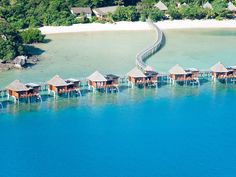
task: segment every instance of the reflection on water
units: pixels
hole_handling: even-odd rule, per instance
[[[127,105],[136,103],[148,99],[175,99],[181,97],[189,97],[189,96],[193,97],[200,96],[204,94],[210,94],[214,96],[218,92],[225,94],[231,90],[235,91],[236,85],[234,84],[228,84],[228,85],[220,83],[215,84],[209,82],[199,87],[174,85],[176,86],[167,85],[159,88],[145,88],[141,89],[137,88],[133,89],[129,88],[118,93],[108,94],[97,92],[96,94],[88,93],[80,97],[69,97],[71,98],[63,97],[59,97],[55,100],[53,97],[49,97],[41,103],[33,103],[29,104],[25,103],[16,104],[10,103],[3,103],[4,109],[0,112],[5,113],[15,114],[27,112],[35,112],[39,111],[50,110],[57,111],[65,109],[69,107],[98,107],[108,105],[122,105],[127,104]]]

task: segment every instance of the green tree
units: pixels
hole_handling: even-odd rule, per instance
[[[227,3],[226,1],[218,0],[214,0],[212,4],[213,8],[214,17],[218,19],[222,19],[222,18],[231,16],[233,14],[226,9],[227,7]]]
[[[18,55],[21,55],[25,53],[23,46],[23,44],[20,36],[18,32],[8,23],[4,20],[0,20],[0,59],[5,60],[3,61],[8,61],[12,59]]]
[[[112,14],[112,19],[115,21],[137,21],[139,18],[139,13],[137,11],[136,7],[132,6],[124,7],[120,6],[120,8],[119,6],[113,15]]]
[[[181,15],[180,11],[178,7],[177,9],[175,5],[173,5],[169,7],[168,12],[172,19],[182,19],[182,13]]]
[[[164,13],[161,11],[157,9],[152,9],[149,14],[149,17],[152,21],[156,22],[163,19],[164,17]]]
[[[28,28],[30,29],[25,30],[21,32],[20,33],[21,38],[22,36],[23,43],[28,44],[36,43],[41,42],[43,42],[45,37],[45,35],[42,35],[40,30],[38,29]]]

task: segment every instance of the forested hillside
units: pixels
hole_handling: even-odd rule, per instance
[[[70,13],[70,7],[98,7],[115,5],[120,4],[126,6],[134,6],[122,9],[122,6],[113,18],[117,21],[122,20],[139,20],[141,17],[145,19],[146,16],[153,16],[153,19],[156,20],[162,19],[163,14],[156,9],[153,8],[153,4],[155,4],[158,0],[100,0],[0,0],[0,17],[4,18],[8,22],[14,27],[18,29],[26,28],[31,27],[38,27],[44,25],[69,25],[77,23],[75,16]],[[192,19],[197,18],[197,19],[204,18],[231,18],[231,13],[226,10],[227,4],[227,0],[209,0],[213,7],[213,10],[205,9],[201,7],[207,1],[201,0],[162,0],[168,6],[170,15],[172,19],[188,18]],[[176,7],[177,2],[181,4],[186,3],[187,5],[180,8]],[[132,15],[136,17],[128,17]]]

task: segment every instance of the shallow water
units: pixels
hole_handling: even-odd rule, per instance
[[[236,39],[236,29],[223,29],[219,30],[215,29],[210,30],[202,29],[196,29],[194,30],[176,30],[178,31],[169,30],[165,31],[166,39],[166,44],[157,54],[150,58],[147,62],[151,65],[155,67],[158,71],[167,73],[171,67],[177,63],[186,68],[190,67],[194,67],[203,70],[209,70],[209,68],[219,61],[223,62],[227,66],[236,65],[236,51],[234,46]]]
[[[174,177],[178,176],[185,177],[234,177],[236,173],[236,138],[236,114],[234,110],[236,105],[236,85],[231,85],[206,83],[198,87],[166,86],[155,89],[126,89],[117,94],[87,94],[78,98],[60,98],[56,101],[50,99],[41,103],[32,104],[8,105],[0,114],[0,176],[5,177],[63,177],[67,176],[100,177]],[[123,74],[133,67],[135,54],[153,39],[152,33],[142,32],[124,32],[115,34],[110,32],[105,34],[95,33],[56,35],[47,36],[53,41],[39,46],[47,51],[42,54],[43,61],[32,69],[24,71],[11,71],[0,75],[2,83],[7,83],[16,76],[25,81],[34,79],[38,81],[49,78],[56,73],[60,72],[63,77],[83,77],[98,69],[105,73],[113,71],[118,74]],[[227,65],[235,65],[235,50],[233,50],[235,38],[233,30],[181,30],[177,31],[166,31],[166,44],[160,52],[147,61],[161,71],[165,72],[176,63],[182,64],[186,67],[195,66],[205,70],[218,61],[217,57],[221,56]],[[112,43],[102,50],[99,44],[102,40],[104,43]],[[81,45],[93,46],[94,50],[89,50]],[[66,63],[62,65],[66,57]],[[95,40],[96,44],[90,43]],[[114,52],[111,50],[116,46]],[[181,41],[181,46],[177,41]],[[131,48],[130,44],[134,44]]]
[[[67,78],[75,77],[76,78],[86,77],[96,70],[106,73],[125,74],[135,66],[135,59],[136,53],[145,47],[155,36],[153,31],[138,31],[136,32],[101,32],[79,33],[63,34],[49,35],[46,37],[52,41],[50,43],[35,45],[39,48],[44,51],[40,57],[42,61],[31,69],[29,69],[22,71],[13,71],[2,73],[0,75],[0,79],[1,87],[6,86],[11,81],[17,78],[26,82],[33,81],[37,82],[46,81],[53,77],[54,75],[58,74],[62,77]]]
[[[112,73],[120,75],[124,75],[134,67],[136,53],[150,44],[150,41],[154,41],[155,33],[151,31],[134,31],[130,32],[99,32],[81,33],[61,34],[49,35],[46,37],[52,41],[46,44],[40,44],[35,47],[37,47],[44,51],[40,57],[43,60],[38,64],[30,69],[22,71],[13,71],[5,72],[0,74],[0,88],[4,88],[8,84],[15,79],[19,79],[24,82],[28,82],[32,81],[39,82],[48,80],[56,74],[58,74],[62,77],[67,78],[73,77],[78,78],[86,77],[96,70],[98,70],[104,73]],[[236,38],[235,29],[223,29],[219,30],[213,29],[211,30],[198,29],[194,30],[168,30],[164,31],[166,38],[166,45],[156,54],[147,61],[151,65],[155,67],[158,71],[167,73],[171,67],[178,63],[184,67],[195,67],[200,69],[207,70],[218,61],[222,61],[226,65],[235,65],[235,58],[236,54],[235,45]]]

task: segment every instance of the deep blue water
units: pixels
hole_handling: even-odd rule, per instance
[[[203,86],[199,88],[179,88],[173,89],[169,87],[161,89],[157,91],[141,90],[130,91],[130,93],[121,93],[117,95],[88,97],[75,100],[61,100],[54,102],[45,102],[40,105],[20,106],[5,110],[0,116],[0,177],[236,177],[236,91],[235,86],[227,88],[223,86],[216,88],[208,86]]]

